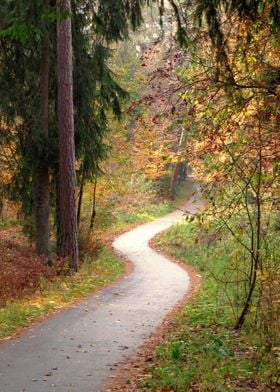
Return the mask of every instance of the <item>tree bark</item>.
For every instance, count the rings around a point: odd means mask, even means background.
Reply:
[[[49,134],[49,71],[50,67],[49,50],[50,43],[49,42],[49,33],[46,31],[42,44],[40,71],[40,96],[41,118],[41,125],[42,147],[40,147],[39,160],[39,164],[35,179],[36,195],[35,220],[35,242],[36,252],[38,255],[43,257],[45,263],[51,264],[49,237],[49,171],[47,158],[45,152],[46,151],[45,147]]]
[[[71,21],[71,0],[58,0],[57,6],[58,10],[57,35],[57,64],[58,86],[58,121],[59,143],[59,163],[60,185],[60,234],[61,232],[59,255],[68,259],[70,268],[76,271],[78,267],[77,221],[75,197],[76,178],[75,169],[74,123],[73,114],[73,91],[72,68],[72,44]]]

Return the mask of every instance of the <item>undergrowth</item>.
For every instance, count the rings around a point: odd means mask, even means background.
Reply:
[[[56,309],[62,308],[68,305],[101,287],[107,285],[118,277],[124,270],[123,264],[111,251],[106,248],[102,248],[99,253],[97,259],[87,256],[78,273],[71,275],[60,276],[55,278],[50,281],[44,278],[41,279],[34,295],[21,299],[8,301],[4,307],[0,308],[0,339],[10,336],[21,328],[27,326]]]
[[[147,391],[173,391],[178,392],[195,391],[199,392],[254,391],[263,391],[278,390],[279,384],[279,340],[277,336],[277,325],[273,337],[267,335],[266,331],[259,329],[253,311],[248,315],[246,324],[241,331],[236,331],[232,328],[238,311],[238,303],[236,296],[236,291],[230,281],[235,282],[234,272],[226,273],[226,266],[233,251],[233,241],[227,236],[222,237],[199,238],[196,230],[192,229],[190,224],[185,224],[175,226],[158,238],[157,244],[165,253],[196,267],[203,278],[203,282],[199,292],[194,300],[187,304],[179,319],[175,328],[157,351],[155,361],[148,368],[148,374],[140,381],[140,387]],[[274,340],[271,349],[267,348],[267,338]],[[224,281],[230,282],[225,286]]]
[[[127,203],[123,202],[119,204],[110,205],[110,203],[98,209],[96,219],[96,228],[106,231],[116,231],[153,220],[158,217],[165,215],[172,211],[190,197],[193,189],[191,181],[185,181],[180,186],[177,191],[176,197],[174,201],[168,200],[162,200],[162,201],[150,199],[146,200],[144,196],[140,195],[132,200],[127,201]]]

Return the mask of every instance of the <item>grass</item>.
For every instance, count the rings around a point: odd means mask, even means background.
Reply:
[[[189,199],[193,191],[192,181],[188,180],[181,183],[179,188],[176,191],[176,196],[174,201],[174,205],[177,207],[179,207],[188,199]]]
[[[77,274],[66,276],[61,276],[53,281],[42,280],[39,289],[34,295],[24,299],[13,301],[9,301],[6,306],[0,309],[0,339],[7,338],[16,332],[21,328],[26,327],[57,309],[64,307],[108,284],[116,279],[124,270],[124,264],[109,250],[103,247],[98,255],[97,259],[93,259],[88,256],[86,257],[82,266]]]
[[[140,195],[131,200],[127,204],[123,203],[115,205],[106,205],[98,209],[95,225],[96,229],[100,231],[104,238],[104,234],[113,233],[128,229],[133,226],[148,222],[172,212],[176,208],[181,207],[182,203],[191,196],[192,190],[192,185],[191,181],[183,181],[177,191],[175,201],[167,200],[152,202],[150,197],[145,198],[145,195]],[[85,220],[88,221],[88,216]],[[85,218],[87,214],[86,212],[84,218]]]
[[[191,196],[192,190],[192,183],[189,181],[184,181],[181,185],[177,191],[176,197],[174,201],[166,200],[161,202],[142,206],[138,207],[136,211],[134,210],[129,211],[129,208],[121,209],[114,213],[115,221],[113,227],[114,230],[118,230],[129,225],[141,224],[146,222],[151,221],[157,218],[165,215],[171,212],[176,208],[180,207],[183,202]]]
[[[151,221],[158,217],[165,215],[174,210],[174,206],[171,202],[167,201],[166,202],[162,202],[157,205],[152,204],[152,205],[147,206],[143,209],[139,209],[138,211],[131,211],[131,212],[123,210],[117,212],[115,215],[116,220],[113,226],[113,229],[118,230],[128,225],[132,225],[141,224],[146,222]]]
[[[202,287],[194,300],[188,303],[180,316],[174,329],[158,349],[155,360],[148,368],[148,375],[141,380],[140,387],[147,391],[172,391],[176,392],[197,391],[201,392],[252,391],[263,391],[276,390],[279,386],[279,346],[279,340],[270,352],[266,349],[264,333],[256,328],[252,315],[242,331],[235,331],[232,327],[237,311],[227,299],[235,295],[233,287],[225,287],[213,277],[213,273],[225,276],[225,265],[234,243],[228,238],[212,240],[211,246],[206,246],[206,238],[198,238],[198,232],[188,224],[182,224],[172,228],[161,236],[158,240],[158,246],[166,253],[196,267],[203,277]]]

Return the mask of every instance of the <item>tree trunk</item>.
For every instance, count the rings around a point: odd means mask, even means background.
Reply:
[[[259,124],[258,140],[259,144],[258,159],[258,171],[256,189],[256,230],[256,244],[254,247],[254,235],[253,236],[251,242],[252,245],[251,252],[254,262],[251,268],[250,277],[250,283],[249,292],[246,299],[243,309],[235,325],[235,329],[240,329],[243,325],[245,321],[245,318],[248,313],[251,304],[254,291],[256,286],[257,278],[257,271],[262,269],[261,254],[261,232],[262,224],[261,220],[262,212],[262,181],[263,167],[262,150],[261,127]],[[252,233],[254,234],[254,230],[252,226]]]
[[[76,271],[78,267],[77,221],[75,197],[76,178],[75,169],[74,123],[73,114],[73,91],[72,68],[72,45],[71,22],[71,0],[58,0],[57,45],[57,64],[58,86],[58,121],[59,143],[59,163],[60,185],[60,233],[61,233],[59,253],[61,257],[65,257],[69,259],[70,268]]]
[[[51,264],[49,238],[49,171],[47,158],[45,152],[46,151],[45,146],[48,139],[49,131],[49,71],[50,67],[49,52],[49,33],[46,32],[42,45],[40,72],[40,95],[41,117],[41,126],[42,140],[44,144],[40,149],[39,158],[39,164],[35,179],[36,195],[35,220],[35,242],[36,252],[39,256],[43,256],[45,263]]]
[[[54,175],[55,187],[55,219],[56,239],[56,251],[58,255],[60,251],[61,232],[60,227],[60,190],[59,173],[59,169],[58,165],[59,164],[55,165]]]
[[[175,165],[171,181],[170,192],[170,196],[172,200],[174,200],[176,195],[176,189],[181,171],[182,164],[181,162],[177,162]],[[178,143],[178,147],[177,151],[178,153],[181,149],[185,141],[185,131],[184,127],[181,131],[180,139]]]
[[[82,204],[83,194],[84,190],[85,178],[86,173],[85,164],[84,162],[82,169],[82,174],[80,186],[78,201],[77,216],[77,225],[79,228],[81,212]]]
[[[255,268],[253,275],[252,280],[251,286],[250,284],[249,292],[247,296],[246,301],[244,305],[241,313],[234,327],[236,330],[241,329],[245,321],[245,318],[249,311],[252,299],[252,297],[255,287],[256,283],[257,271]]]
[[[180,162],[177,162],[174,169],[171,181],[170,194],[171,199],[174,200],[176,195],[176,188],[178,183],[178,179],[180,171]]]
[[[97,174],[95,174],[94,183],[93,195],[92,204],[92,210],[90,222],[90,229],[91,231],[93,227],[95,222],[96,212],[96,198],[97,180]]]

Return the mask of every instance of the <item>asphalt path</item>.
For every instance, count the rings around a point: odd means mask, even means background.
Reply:
[[[0,345],[0,392],[96,392],[101,390],[115,374],[118,363],[123,362],[137,350],[161,322],[169,311],[182,299],[189,289],[189,278],[185,270],[150,248],[148,243],[155,235],[182,219],[182,210],[177,210],[169,215],[138,227],[118,237],[113,244],[116,251],[134,264],[133,272],[121,280],[71,307],[56,314],[30,329],[20,337],[12,339]],[[199,198],[195,195],[183,208],[194,214],[200,206]]]

